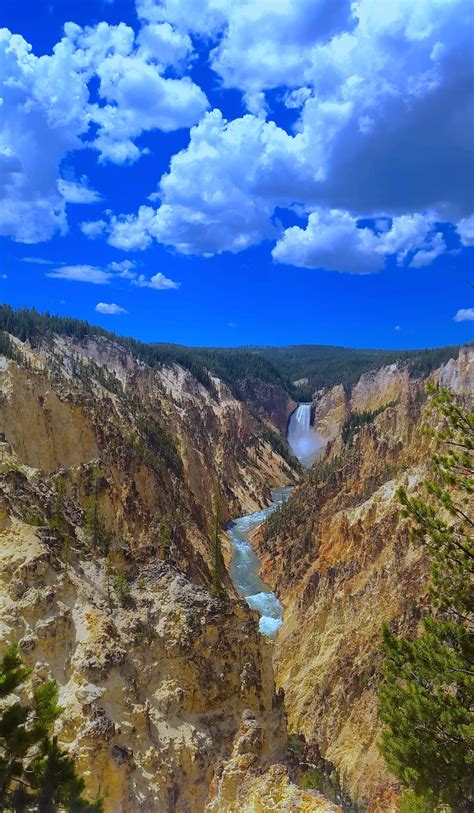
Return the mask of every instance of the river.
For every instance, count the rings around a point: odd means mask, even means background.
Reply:
[[[272,490],[272,504],[268,507],[249,515],[238,518],[231,522],[226,530],[232,544],[233,552],[230,570],[230,575],[239,596],[245,599],[249,607],[260,614],[259,629],[262,634],[272,637],[282,624],[283,608],[277,597],[262,580],[259,575],[260,563],[256,554],[249,540],[250,533],[263,522],[281,505],[287,500],[292,489],[288,487]]]
[[[235,588],[240,597],[245,599],[250,608],[258,611],[260,615],[259,628],[261,633],[270,637],[274,636],[282,623],[283,607],[276,596],[259,576],[260,562],[249,540],[250,533],[263,522],[281,505],[287,500],[291,490],[289,486],[272,490],[272,504],[268,507],[252,514],[235,519],[226,529],[233,548],[230,575]],[[294,454],[303,466],[308,468],[313,464],[324,444],[311,425],[311,404],[300,404],[290,417],[288,424],[288,442]]]

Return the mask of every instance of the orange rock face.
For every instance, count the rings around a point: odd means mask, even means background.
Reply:
[[[409,540],[405,522],[400,518],[396,494],[399,485],[415,491],[428,473],[430,444],[423,432],[424,383],[410,379],[407,373],[391,367],[361,378],[345,406],[332,391],[330,410],[327,402],[316,404],[316,419],[332,414],[335,423],[338,411],[382,411],[360,427],[346,444],[339,433],[328,446],[324,458],[293,493],[287,505],[254,537],[263,563],[262,577],[275,589],[284,606],[284,622],[276,640],[274,662],[277,684],[284,688],[290,731],[304,733],[305,739],[337,767],[345,789],[373,812],[395,810],[395,785],[378,752],[377,742],[380,732],[376,700],[380,661],[380,632],[382,621],[389,621],[398,632],[415,634],[426,597],[430,568],[421,548]],[[432,377],[469,396],[473,387],[473,352],[466,350]]]

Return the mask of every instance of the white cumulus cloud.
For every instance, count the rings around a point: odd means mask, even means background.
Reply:
[[[99,152],[99,158],[120,164],[137,160],[143,151],[135,142],[143,132],[159,129],[167,132],[192,125],[198,120],[208,104],[205,94],[187,75],[179,78],[162,75],[171,60],[182,59],[189,47],[186,35],[172,33],[168,24],[135,40],[135,31],[124,23],[114,26],[104,23],[85,28],[67,22],[62,40],[54,46],[52,53],[38,57],[34,55],[30,45],[19,35],[0,28],[0,236],[8,236],[23,243],[33,243],[49,239],[57,232],[64,234],[68,229],[66,204],[89,204],[98,202],[100,195],[85,184],[60,177],[60,164],[71,152],[88,146]],[[93,79],[98,81],[97,102],[90,91]],[[92,225],[84,225],[83,230],[90,236],[94,234]],[[157,42],[160,37],[162,53],[158,62]]]
[[[1,101],[0,128],[0,235],[9,236],[20,242],[33,243],[51,238],[56,232],[65,233],[67,226],[65,201],[57,186],[60,162],[66,153],[80,146],[79,137],[88,130],[88,118],[86,110],[87,92],[82,79],[71,68],[68,58],[62,53],[38,58],[31,53],[31,48],[21,36],[12,34],[6,29],[0,29],[0,95]]]
[[[132,282],[134,286],[152,288],[158,290],[166,290],[177,289],[180,287],[180,283],[174,281],[166,277],[160,272],[159,272],[148,279],[142,274],[138,275]]]
[[[98,192],[87,185],[87,179],[81,179],[82,182],[71,181],[60,178],[57,182],[57,187],[59,192],[67,203],[80,204],[91,204],[99,202],[102,200],[102,195]]]
[[[470,321],[474,321],[474,308],[468,308],[466,309],[459,309],[453,318],[457,322]]]
[[[461,219],[457,225],[456,230],[460,238],[461,242],[464,246],[474,246],[474,215]]]
[[[370,218],[382,215],[394,218],[420,211],[434,211],[439,222],[459,220],[472,210],[471,184],[464,182],[472,162],[473,80],[471,53],[472,6],[470,0],[398,0],[375,4],[374,0],[275,2],[268,0],[203,0],[198,7],[190,0],[137,0],[138,15],[152,24],[168,23],[176,30],[210,46],[210,63],[225,87],[237,87],[252,114],[226,123],[219,111],[212,111],[192,130],[189,146],[172,159],[169,172],[162,178],[157,195],[162,201],[152,225],[146,228],[146,246],[152,237],[185,253],[212,254],[227,250],[236,252],[271,236],[275,209],[301,204],[308,210],[331,208]],[[264,118],[273,116],[271,90],[277,89],[285,105],[302,111],[291,133]],[[445,250],[441,233],[412,258],[413,268],[429,264]],[[129,227],[136,221],[128,216]]]
[[[114,261],[108,264],[107,268],[122,278],[131,280],[135,280],[137,276],[137,272],[135,270],[137,266],[137,262],[130,260],[124,260],[122,261]]]
[[[250,115],[228,122],[217,109],[204,116],[201,122],[191,130],[189,147],[172,157],[169,173],[162,178],[160,186],[161,206],[156,210],[149,206],[141,206],[137,214],[112,217],[109,223],[109,244],[126,250],[147,248],[153,239],[176,248],[182,253],[214,254],[224,251],[238,252],[277,234],[271,217],[277,201],[287,201],[299,184],[309,183],[310,176],[304,167],[300,168],[294,139],[275,124]]]
[[[204,0],[198,4],[192,0],[136,0],[139,16],[149,21],[171,23],[178,31],[213,40],[218,44],[211,50],[211,64],[226,87],[235,87],[250,95],[265,89],[283,85],[296,86],[310,66],[312,49],[316,43],[336,33],[349,22],[350,0],[280,0],[276,3],[272,0]]]
[[[102,314],[111,315],[118,315],[123,314],[128,312],[126,309],[114,303],[106,303],[98,302],[95,308],[96,311]]]
[[[357,219],[347,212],[336,210],[318,210],[310,214],[305,228],[295,226],[286,230],[272,251],[272,256],[277,262],[307,268],[317,268],[354,274],[365,274],[377,272],[383,268],[387,257],[394,256],[398,264],[403,265],[407,260],[413,268],[427,263],[426,254],[432,259],[446,249],[440,233],[434,231],[433,218],[420,214],[404,215],[387,222],[379,233],[366,226],[361,227]]]
[[[81,230],[84,234],[84,235],[90,239],[96,239],[101,236],[106,228],[107,224],[104,220],[100,219],[95,221],[83,221],[80,225]]]
[[[84,219],[80,229],[90,239],[101,237],[123,251],[144,250],[155,240],[182,253],[207,255],[241,251],[262,241],[277,239],[274,259],[349,269],[365,274],[383,266],[386,255],[417,268],[430,264],[447,249],[441,232],[435,230],[434,222],[454,222],[462,245],[474,244],[472,185],[469,181],[473,125],[472,0],[278,0],[136,0],[138,26],[102,23],[84,28],[69,22],[51,54],[37,57],[22,37],[0,30],[0,233],[30,244],[67,231],[67,205],[96,203],[98,194],[83,181],[63,180],[60,169],[65,157],[86,146],[96,151],[99,160],[122,165],[136,161],[149,149],[141,138],[145,132],[191,128],[189,144],[172,158],[168,170],[144,205],[129,213],[107,212],[97,219]],[[208,99],[191,72],[194,63],[208,64],[220,90],[236,88],[249,114],[227,121],[218,109],[208,113]],[[278,208],[310,213],[307,227],[281,230]],[[379,219],[391,225],[385,238],[377,231],[357,227],[361,218]],[[345,234],[355,254],[344,252],[336,233]],[[329,210],[341,213],[337,223],[327,220]]]
[[[155,60],[164,67],[173,65],[184,67],[184,63],[193,54],[193,47],[191,39],[188,35],[175,31],[169,23],[152,23],[143,27],[138,34],[137,41],[140,47],[140,54],[146,58]]]

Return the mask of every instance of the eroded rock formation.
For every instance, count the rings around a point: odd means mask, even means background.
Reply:
[[[428,563],[420,547],[409,541],[405,525],[399,514],[396,491],[400,484],[413,491],[427,475],[431,441],[423,435],[425,383],[411,378],[406,371],[393,366],[362,376],[349,397],[340,386],[323,395],[315,404],[317,430],[332,439],[322,459],[295,490],[288,503],[254,536],[263,565],[262,577],[275,589],[284,606],[284,623],[276,641],[274,660],[277,684],[284,688],[290,731],[303,733],[309,747],[335,764],[350,795],[370,811],[397,811],[394,781],[388,774],[377,748],[380,725],[377,715],[376,691],[379,680],[381,623],[387,619],[398,632],[414,634],[427,599]],[[467,398],[474,386],[474,353],[467,349],[432,377]],[[344,442],[340,430],[343,421],[352,413],[372,413]]]
[[[290,501],[255,536],[265,578],[285,604],[284,624],[274,644],[258,634],[257,617],[236,596],[224,571],[227,598],[211,594],[213,555],[209,540],[215,491],[222,497],[222,520],[256,510],[269,501],[270,489],[295,481],[300,474],[272,446],[270,426],[282,433],[294,404],[279,386],[243,380],[233,392],[216,377],[208,389],[179,364],[152,369],[118,345],[99,337],[80,341],[54,336],[34,347],[14,340],[20,356],[16,362],[0,358],[0,568],[0,642],[15,639],[36,680],[56,678],[64,711],[57,730],[61,742],[75,755],[90,794],[105,793],[107,813],[201,813],[336,812],[346,809],[294,784],[300,768],[288,757],[287,731],[305,736],[307,764],[335,765],[345,789],[370,813],[389,813],[397,810],[397,788],[378,755],[377,689],[380,623],[387,618],[397,630],[414,633],[426,600],[428,566],[420,549],[410,543],[398,513],[395,492],[400,483],[415,490],[426,474],[431,441],[422,435],[425,384],[394,365],[363,376],[349,394],[341,385],[318,394],[313,405],[316,430],[329,441],[323,458],[295,489]],[[432,377],[467,396],[473,385],[472,351],[466,350]],[[107,533],[106,544],[87,529],[91,502]],[[347,433],[341,431],[350,415],[370,414]]]
[[[265,775],[265,790],[251,790],[260,797],[278,785],[282,799],[296,791],[281,768],[271,768],[286,756],[286,722],[281,695],[275,694],[270,647],[259,634],[256,615],[234,596],[230,582],[224,578],[229,598],[210,595],[212,558],[208,535],[215,489],[222,493],[223,518],[263,506],[271,488],[287,482],[294,472],[262,435],[262,423],[216,378],[212,394],[179,365],[154,370],[135,360],[119,346],[98,338],[80,343],[57,337],[34,348],[16,341],[21,362],[2,360],[0,375],[0,644],[18,639],[23,660],[33,668],[33,681],[55,678],[64,710],[56,730],[61,742],[74,754],[90,795],[105,794],[107,813],[170,812],[197,813],[205,808],[216,768],[232,758],[246,720],[253,719],[259,734],[251,760],[254,779]],[[87,506],[90,499],[108,538],[91,538],[87,528]],[[321,809],[317,796],[310,794],[305,810]],[[275,810],[284,810],[275,797]]]

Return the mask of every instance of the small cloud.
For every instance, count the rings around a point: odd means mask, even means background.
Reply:
[[[0,279],[7,279],[8,277],[8,275],[6,274],[0,274]]]
[[[114,261],[108,264],[109,269],[116,272],[129,271],[137,267],[137,262],[130,260],[124,260],[119,262]]]
[[[231,321],[229,322],[228,323],[228,327],[232,328],[236,328],[238,326],[237,322]]]
[[[99,220],[95,221],[83,221],[80,225],[81,230],[85,236],[91,239],[95,239],[102,235],[107,225],[104,220]]]
[[[470,321],[474,321],[474,308],[469,308],[467,309],[459,309],[453,318],[457,322]]]
[[[122,278],[132,281],[137,278],[137,274],[135,270],[137,266],[137,262],[130,260],[123,260],[125,261],[117,262],[115,261],[108,264],[107,268]]]
[[[24,257],[19,259],[24,262],[31,264],[46,265],[56,265],[59,263],[54,261],[38,257]]]
[[[125,279],[132,285],[143,288],[151,288],[157,290],[165,290],[178,289],[182,284],[165,277],[160,271],[148,279],[144,274],[137,274],[137,263],[131,260],[110,262],[105,269],[87,264],[73,265],[65,265],[45,273],[47,277],[101,285],[108,284],[114,280]]]
[[[100,202],[102,199],[102,195],[95,190],[88,187],[87,184],[87,179],[84,175],[80,182],[72,181],[61,179],[57,180],[57,186],[58,190],[65,200],[67,202],[73,204],[90,204]]]
[[[396,325],[394,329],[398,332],[401,331],[401,327],[400,325]]]
[[[159,290],[163,290],[178,289],[181,284],[165,277],[160,271],[156,274],[149,279],[148,279],[141,273],[136,279],[131,282],[138,287],[147,287]]]
[[[286,107],[290,109],[297,109],[303,107],[306,101],[311,97],[312,93],[311,88],[303,86],[294,90],[286,92],[283,98],[283,102]]]
[[[470,215],[472,216],[462,219],[457,225],[456,230],[463,246],[474,246],[474,215]]]
[[[95,308],[96,312],[103,314],[112,315],[118,315],[123,314],[128,312],[126,309],[114,303],[105,303],[99,302]]]
[[[71,281],[84,282],[99,285],[108,284],[112,276],[110,272],[101,269],[90,265],[77,265],[73,266],[64,266],[47,273],[45,276],[56,279],[63,279]]]

